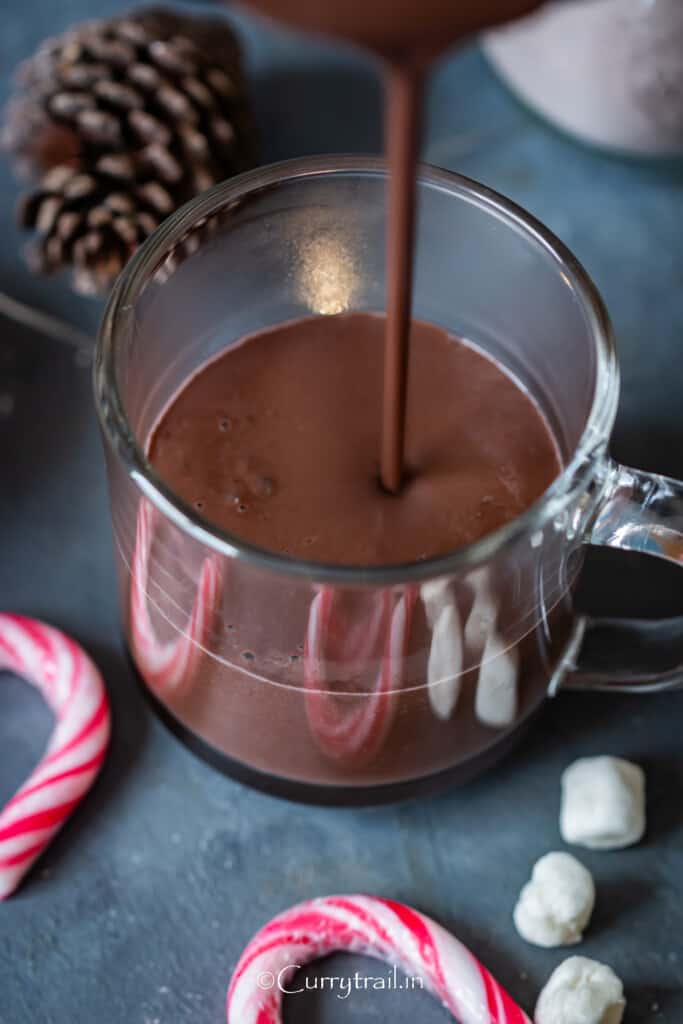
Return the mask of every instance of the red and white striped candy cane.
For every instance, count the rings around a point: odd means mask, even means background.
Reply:
[[[410,978],[421,979],[423,986],[442,1002],[460,1024],[530,1024],[529,1018],[462,943],[431,919],[403,904],[370,896],[354,895],[314,899],[287,910],[261,929],[246,947],[234,971],[227,997],[227,1024],[281,1024],[282,990],[288,988],[296,970],[307,963],[339,951],[374,957],[401,968]]]
[[[316,595],[310,606],[304,654],[304,678],[307,718],[311,732],[320,750],[330,758],[358,766],[367,763],[379,752],[393,720],[416,596],[410,587],[398,598],[388,589],[373,595],[374,606],[364,616],[357,607],[352,610],[351,620],[347,622],[339,608],[344,598],[329,586],[323,586]],[[343,674],[351,679],[361,674],[367,665],[379,657],[382,661],[373,691],[356,693],[328,685],[329,665],[334,673]]]
[[[197,590],[186,629],[169,642],[160,642],[149,615],[148,602],[149,567],[157,514],[156,509],[143,499],[140,504],[137,523],[136,540],[131,577],[130,612],[131,646],[135,661],[148,686],[157,691],[177,691],[193,677],[197,662],[206,646],[220,600],[222,581],[221,572],[216,559],[207,556],[202,565]]]
[[[108,697],[99,671],[80,646],[60,631],[35,620],[16,615],[0,614],[0,668],[17,674],[38,688],[55,714],[56,723],[43,758],[26,781],[0,812],[0,899],[9,896],[79,803],[98,775],[106,754],[110,733],[110,714]]]

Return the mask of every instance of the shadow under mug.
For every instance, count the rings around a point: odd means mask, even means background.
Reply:
[[[336,566],[309,563],[259,549],[213,526],[158,478],[144,454],[150,431],[182,383],[210,358],[252,331],[301,316],[384,309],[385,166],[371,159],[323,158],[290,162],[250,172],[213,189],[168,219],[134,257],[112,292],[95,354],[95,389],[109,472],[112,517],[126,641],[137,671],[154,704],[177,733],[221,768],[271,792],[324,803],[372,802],[409,796],[472,774],[504,752],[548,694],[564,686],[655,691],[679,684],[681,636],[671,624],[594,620],[576,615],[572,598],[586,544],[611,545],[683,563],[683,503],[680,483],[616,465],[606,453],[618,399],[618,372],[609,322],[597,291],[570,252],[539,223],[499,195],[462,177],[430,168],[420,169],[413,314],[466,338],[501,362],[536,399],[557,440],[565,467],[545,494],[526,513],[470,546],[434,560],[386,567]],[[586,662],[599,636],[640,652],[624,667]]]

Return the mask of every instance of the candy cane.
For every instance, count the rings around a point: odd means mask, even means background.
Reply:
[[[142,499],[139,509],[131,581],[130,614],[131,646],[135,661],[146,682],[152,689],[160,691],[176,691],[193,677],[197,662],[205,648],[220,600],[222,577],[217,561],[207,556],[202,565],[195,599],[185,632],[179,632],[176,638],[165,643],[160,642],[149,615],[147,599],[150,559],[157,513],[151,504]]]
[[[283,990],[287,990],[296,970],[308,962],[341,951],[374,957],[397,966],[411,978],[415,978],[442,1003],[461,1024],[530,1024],[529,1018],[463,944],[431,919],[403,904],[366,895],[326,897],[305,902],[282,913],[258,932],[245,949],[234,971],[227,997],[227,1024],[281,1024],[281,1006]]]
[[[393,720],[415,599],[414,591],[408,588],[397,601],[390,589],[379,593],[372,615],[354,627],[346,626],[335,612],[335,603],[340,599],[332,587],[322,587],[313,599],[309,613],[304,655],[304,679],[307,717],[312,734],[321,751],[332,759],[360,765],[369,761],[379,752]],[[344,652],[341,662],[345,675],[360,672],[376,655],[378,644],[382,653],[381,664],[375,688],[370,692],[357,693],[329,688],[326,680],[328,660],[325,650],[333,648],[335,639],[340,639]]]
[[[0,812],[0,899],[9,896],[79,803],[98,775],[106,754],[110,732],[110,715],[108,698],[99,672],[80,646],[58,630],[37,621],[17,615],[0,614],[0,669],[16,673],[38,688],[55,714],[56,723],[43,758],[26,781]]]

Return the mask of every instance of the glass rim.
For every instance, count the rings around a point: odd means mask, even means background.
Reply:
[[[131,429],[117,385],[116,363],[118,322],[134,306],[137,296],[159,263],[196,222],[246,195],[298,179],[357,174],[387,177],[386,161],[377,157],[333,155],[281,161],[237,175],[192,199],[164,221],[141,246],[119,276],[107,302],[97,338],[93,374],[96,409],[103,434],[142,494],[179,529],[215,552],[281,575],[307,578],[316,583],[398,585],[452,575],[481,564],[526,533],[536,532],[571,503],[573,497],[587,487],[593,476],[598,455],[605,448],[615,418],[619,391],[619,374],[612,326],[601,296],[580,262],[548,228],[519,206],[488,187],[455,172],[423,164],[418,169],[417,187],[437,187],[457,198],[468,200],[536,242],[557,265],[566,283],[581,301],[597,357],[592,404],[580,438],[565,466],[539,498],[520,515],[472,543],[442,555],[421,561],[367,566],[309,561],[278,553],[250,543],[208,521],[178,495],[157,475]]]

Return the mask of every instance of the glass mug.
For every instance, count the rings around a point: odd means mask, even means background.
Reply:
[[[617,465],[606,454],[618,398],[618,371],[608,318],[596,290],[574,257],[541,224],[490,190],[440,169],[420,169],[414,314],[468,339],[502,363],[536,399],[555,436],[565,467],[544,495],[520,517],[464,549],[428,561],[380,568],[313,564],[256,548],[212,525],[159,479],[144,455],[150,432],[176,391],[199,366],[249,332],[305,315],[384,309],[385,168],[381,161],[352,158],[315,158],[259,169],[220,185],[170,217],[135,256],[113,290],[103,321],[96,355],[95,386],[108,466],[112,517],[126,641],[135,667],[152,702],[177,734],[224,770],[271,792],[316,802],[371,802],[409,796],[473,774],[506,750],[547,696],[565,685],[654,690],[678,684],[677,641],[666,624],[587,620],[574,612],[573,594],[587,543],[633,549],[683,563],[681,484]],[[586,662],[595,633],[627,640],[647,637],[627,674]]]

